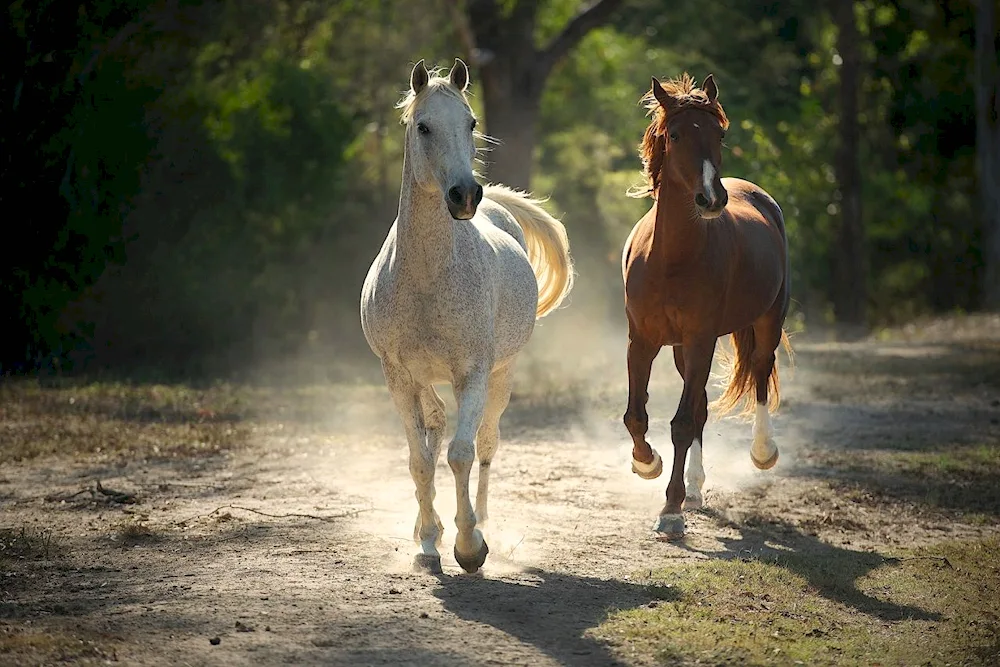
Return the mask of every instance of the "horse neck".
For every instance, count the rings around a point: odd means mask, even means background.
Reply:
[[[397,222],[397,260],[400,272],[408,277],[403,283],[425,290],[450,265],[453,247],[453,235],[452,218],[440,193],[428,193],[417,182],[408,159],[404,156],[403,173]]]
[[[681,183],[669,179],[666,174],[662,174],[656,202],[656,216],[651,251],[668,262],[679,262],[692,257],[704,247],[707,239],[707,222],[694,212],[692,203],[694,195],[693,191]]]

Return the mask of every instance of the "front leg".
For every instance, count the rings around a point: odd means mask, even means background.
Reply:
[[[484,563],[489,550],[480,530],[475,527],[477,522],[470,496],[470,473],[476,456],[474,439],[482,421],[486,402],[488,369],[477,369],[466,376],[455,387],[458,415],[456,433],[448,448],[448,461],[455,477],[457,507],[455,520],[458,531],[454,551],[455,559],[463,569],[470,573],[476,572]]]
[[[652,364],[661,347],[641,339],[630,332],[630,336],[627,354],[629,389],[628,404],[623,420],[633,440],[632,471],[644,479],[654,479],[662,473],[662,458],[646,441],[645,436],[648,430],[648,415],[646,409],[648,398],[648,386]]]
[[[383,368],[388,388],[396,406],[402,422],[409,447],[409,468],[415,487],[415,493],[419,508],[419,528],[415,537],[420,541],[421,551],[414,559],[414,568],[435,573],[441,573],[440,557],[437,547],[441,537],[441,529],[433,504],[435,496],[434,479],[437,452],[428,446],[426,421],[420,398],[421,388],[413,380],[408,370],[403,366],[383,361]]]
[[[684,469],[688,451],[693,441],[699,434],[699,406],[705,391],[717,340],[715,336],[707,335],[685,340],[683,347],[684,385],[677,412],[671,422],[671,435],[674,448],[674,456],[671,478],[667,488],[667,499],[655,529],[662,539],[673,539],[683,536],[685,529],[682,508],[685,497]]]

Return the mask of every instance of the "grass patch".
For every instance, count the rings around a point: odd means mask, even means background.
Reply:
[[[847,486],[862,487],[883,498],[896,498],[915,502],[930,508],[957,512],[973,523],[990,523],[1000,517],[1000,442],[971,445],[946,445],[935,451],[877,450],[842,452],[828,451],[819,455],[820,464],[846,471]]]
[[[72,633],[55,631],[42,631],[20,628],[0,623],[0,664],[12,667],[64,664],[85,665],[104,665],[117,662],[116,650],[108,642],[102,641],[98,642],[78,636]]]
[[[624,652],[663,664],[740,665],[909,665],[922,664],[991,665],[1000,663],[1000,539],[971,543],[950,543],[889,556],[835,549],[820,556],[795,553],[764,559],[718,561],[669,568],[653,574],[654,584],[677,591],[673,601],[615,613],[591,633]]]
[[[122,383],[63,383],[45,387],[37,381],[20,379],[0,380],[0,464],[49,456],[151,459],[195,458],[240,449],[262,436],[279,433],[282,437],[329,431],[334,424],[339,431],[358,430],[370,435],[374,424],[399,435],[394,410],[384,385],[347,384],[275,388],[220,383],[203,389],[182,385],[133,385]]]
[[[112,539],[123,547],[133,546],[140,543],[154,541],[160,538],[160,535],[152,529],[143,521],[131,517],[124,520],[119,523]]]
[[[19,561],[34,560],[46,560],[57,555],[59,551],[59,544],[53,540],[52,534],[47,531],[39,531],[22,527],[0,529],[0,565],[4,565]]]

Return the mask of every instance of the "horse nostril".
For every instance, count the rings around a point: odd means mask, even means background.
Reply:
[[[702,207],[706,207],[709,202],[707,198],[704,194],[699,192],[695,196],[695,202],[698,206]]]
[[[476,188],[475,201],[476,207],[480,204],[482,200],[484,191],[481,185],[477,184]]]
[[[449,189],[448,193],[448,197],[451,202],[457,205],[463,204],[463,198],[461,190],[459,187],[456,186]]]
[[[719,199],[719,206],[720,208],[724,208],[727,206],[728,202],[728,193],[724,192],[723,193],[722,195]]]

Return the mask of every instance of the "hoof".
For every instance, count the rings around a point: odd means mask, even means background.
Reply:
[[[682,514],[664,514],[659,517],[657,524],[654,529],[658,540],[663,541],[677,540],[685,535],[685,522]]]
[[[470,556],[463,556],[455,547],[454,555],[456,560],[462,569],[471,574],[477,572],[484,563],[489,552],[489,548],[484,540],[481,548],[477,554]]]
[[[696,510],[702,508],[704,503],[702,497],[693,495],[688,495],[685,499],[683,505],[683,510]]]
[[[432,574],[442,574],[441,559],[439,555],[420,553],[415,556],[413,562],[413,572]]]
[[[662,474],[663,466],[662,458],[654,448],[653,453],[653,461],[649,463],[643,463],[638,461],[633,458],[632,463],[632,471],[643,479],[650,480],[657,478]]]
[[[778,450],[776,448],[773,455],[765,461],[762,462],[755,458],[751,450],[750,458],[755,466],[756,467],[761,470],[768,470],[774,467],[777,462],[779,454]]]

